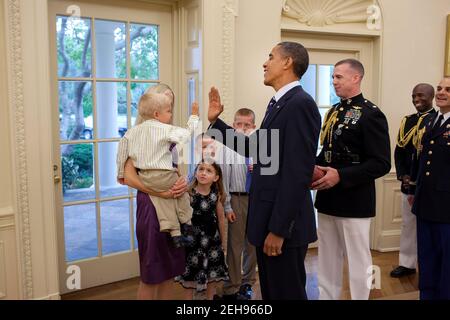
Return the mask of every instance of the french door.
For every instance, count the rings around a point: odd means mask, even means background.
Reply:
[[[74,1],[54,0],[49,3],[49,18],[52,68],[54,124],[54,162],[56,191],[59,256],[61,294],[134,277],[139,275],[137,248],[135,233],[135,191],[116,182],[116,156],[118,141],[135,122],[139,98],[149,87],[162,81],[172,83],[172,43],[173,39],[172,6],[130,1]]]

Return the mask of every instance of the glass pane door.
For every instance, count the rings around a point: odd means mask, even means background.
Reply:
[[[50,3],[53,73],[55,88],[55,110],[58,114],[58,125],[57,154],[55,158],[61,169],[61,187],[57,196],[60,209],[59,225],[61,292],[69,292],[65,287],[66,267],[70,265],[80,266],[82,275],[82,289],[138,275],[137,243],[135,235],[135,191],[116,182],[116,156],[119,140],[135,122],[137,115],[137,104],[141,95],[150,87],[162,81],[170,82],[167,76],[173,74],[170,65],[171,55],[161,53],[166,52],[172,42],[171,22],[172,14],[168,7],[136,3],[132,9],[127,6],[131,3],[127,1],[109,6],[83,2],[79,4],[81,17],[66,16],[66,8],[75,5],[71,2],[58,0]]]
[[[118,252],[134,250],[137,246],[134,240],[133,205],[131,189],[117,183],[115,159],[119,140],[135,121],[138,99],[149,87],[157,83],[159,71],[158,64],[158,26],[88,18],[75,19],[67,16],[56,16],[58,60],[58,86],[60,121],[61,165],[62,169],[65,242],[66,249],[65,258],[67,262],[83,259],[98,257]]]

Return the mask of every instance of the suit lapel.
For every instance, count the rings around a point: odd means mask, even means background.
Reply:
[[[272,110],[272,111],[261,125],[261,128],[268,128],[273,121],[278,115],[279,113],[287,102],[293,95],[301,90],[301,86],[296,86],[283,95],[279,101],[275,104],[274,110]]]

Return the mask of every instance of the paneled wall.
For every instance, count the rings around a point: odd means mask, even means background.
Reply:
[[[8,93],[6,65],[5,26],[5,0],[0,0],[0,104],[0,148],[1,152],[0,163],[0,260],[0,299],[19,299],[19,273],[17,260],[16,241],[15,218],[13,206],[13,194],[11,157],[10,130],[10,114],[8,108]]]

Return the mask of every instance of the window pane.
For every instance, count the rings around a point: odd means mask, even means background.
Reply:
[[[101,139],[118,138],[123,136],[127,130],[127,88],[126,83],[118,82],[97,82],[97,129],[98,138]]]
[[[131,42],[131,78],[136,79],[144,79],[155,80],[159,79],[159,65],[158,32],[158,27],[153,25],[131,24],[130,32]]]
[[[60,124],[60,140],[67,140],[92,139],[93,135],[92,122],[92,82],[66,81],[59,81],[59,102]]]
[[[97,239],[96,207],[94,202],[90,204],[64,207],[64,225],[65,239],[66,261],[71,261],[95,257],[98,256]]]
[[[131,249],[130,231],[130,216],[129,199],[124,199],[126,200],[111,201],[101,203],[100,208],[101,212],[102,240],[102,255],[105,255],[117,252],[128,251]]]
[[[64,202],[69,202],[92,199],[95,199],[95,195],[94,172],[93,167],[94,165],[93,144],[78,144],[76,145],[61,145],[61,154],[63,189]]]
[[[300,83],[305,91],[314,99],[316,99],[316,70],[317,66],[315,65],[309,65],[309,66],[306,72],[300,81]]]
[[[125,23],[112,21],[96,20],[95,23],[96,47],[97,54],[96,57],[96,67],[97,77],[102,78],[126,78],[127,71],[126,58],[126,40]]]
[[[157,84],[151,83],[131,83],[131,117],[132,117],[131,122],[132,126],[134,126],[138,115],[138,104],[141,97],[150,87],[155,85]]]
[[[334,104],[339,102],[339,98],[336,96],[334,88],[332,82],[333,82],[332,77],[334,66],[332,65],[320,65],[319,68],[319,90],[318,105],[323,106],[330,106]]]
[[[99,154],[99,170],[100,196],[102,198],[106,198],[120,196],[128,196],[128,187],[117,183],[116,155],[117,155],[118,142],[109,142],[107,143],[99,143],[98,156]]]
[[[91,58],[92,54],[91,49],[91,21],[88,19],[78,19],[62,16],[57,16],[56,18],[58,65],[58,77],[91,77]]]

